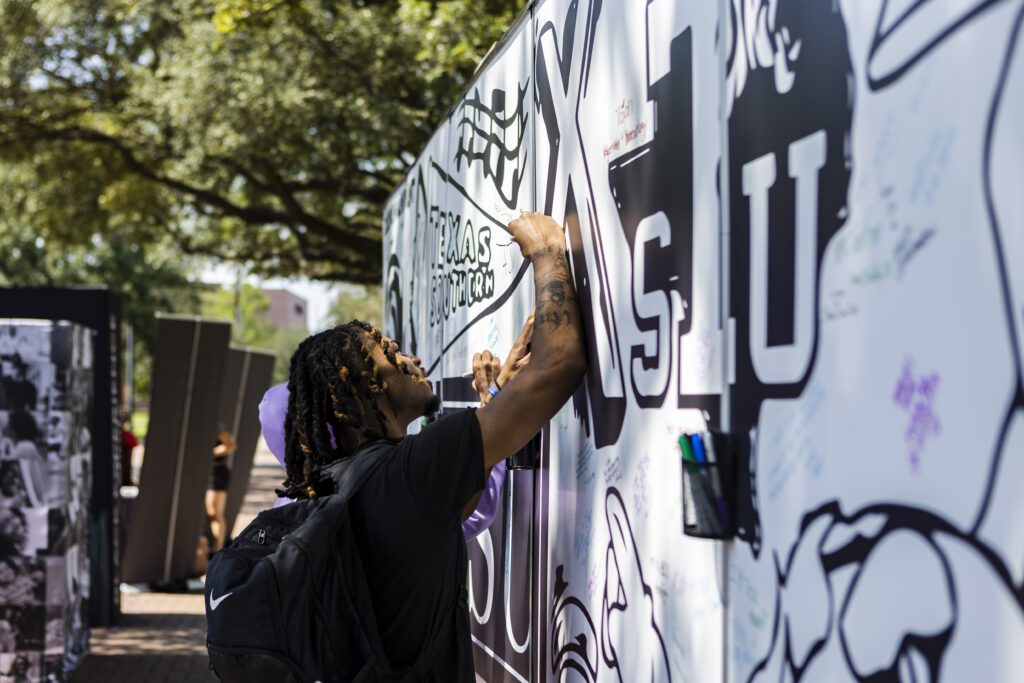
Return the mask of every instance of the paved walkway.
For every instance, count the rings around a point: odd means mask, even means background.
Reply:
[[[205,645],[205,615],[202,592],[191,593],[146,593],[122,594],[122,615],[116,627],[93,629],[90,650],[71,678],[72,683],[99,683],[139,681],[146,683],[182,683],[196,681],[210,682],[218,679],[209,669]],[[275,499],[273,489],[283,478],[283,471],[261,441],[254,464],[251,482],[236,523],[236,529],[241,530],[259,511],[272,505]]]

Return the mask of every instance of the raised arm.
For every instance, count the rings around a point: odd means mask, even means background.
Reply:
[[[233,435],[229,432],[225,430],[218,434],[219,442],[213,449],[213,454],[218,457],[234,453],[237,447],[237,443]]]
[[[519,450],[545,425],[572,395],[587,371],[579,309],[567,262],[563,230],[554,220],[541,214],[525,213],[508,226],[524,257],[533,263],[536,303],[530,362],[520,374],[503,386],[499,395],[476,411],[483,438],[485,468],[489,467]]]

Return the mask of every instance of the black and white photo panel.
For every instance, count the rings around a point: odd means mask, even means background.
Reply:
[[[66,622],[64,608],[59,607],[47,607],[45,612],[46,616],[44,638],[44,651],[46,655],[64,654],[66,642]]]
[[[19,607],[35,606],[43,603],[46,598],[48,587],[46,582],[48,577],[46,560],[16,556],[0,559],[0,605],[4,606]]]
[[[59,678],[48,679],[43,678],[43,657],[37,652],[15,652],[0,654],[0,683],[24,683],[28,681],[55,680],[63,680]]]
[[[42,508],[0,506],[0,559],[4,558],[23,557],[27,558],[40,556],[45,553],[48,547],[48,522],[49,510]]]
[[[49,362],[51,350],[51,327],[46,324],[26,324],[27,320],[0,322],[0,360],[9,361],[18,358],[22,361],[31,363],[44,362]]]
[[[89,424],[92,387],[90,334],[83,328],[59,322],[18,320],[0,322],[0,654],[0,681],[66,680],[64,673],[88,645],[88,621],[85,609],[89,593],[90,575],[88,527],[92,476],[91,442]]]
[[[45,607],[41,605],[23,606],[0,606],[0,651],[23,652],[33,651],[42,652],[44,643],[45,627]]]
[[[41,508],[47,504],[48,465],[46,455],[46,444],[39,423],[43,420],[44,412],[0,411],[0,504],[21,507]]]

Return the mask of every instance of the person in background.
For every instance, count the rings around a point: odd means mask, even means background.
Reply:
[[[139,445],[139,440],[131,430],[131,416],[126,412],[121,414],[121,430],[122,446],[121,469],[121,486],[129,486],[133,485],[131,474],[132,466],[132,454],[135,447]]]
[[[212,535],[212,552],[217,552],[223,549],[227,536],[228,531],[226,527],[225,510],[227,493],[230,480],[229,457],[236,451],[237,445],[233,434],[221,425],[218,434],[218,438],[212,451],[213,457],[211,477],[205,500],[207,517]]]

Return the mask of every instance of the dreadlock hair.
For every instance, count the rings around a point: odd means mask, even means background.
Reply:
[[[346,429],[351,429],[366,440],[384,438],[385,417],[372,397],[370,382],[371,377],[388,394],[387,383],[381,381],[378,368],[372,358],[372,345],[365,343],[367,338],[382,349],[389,362],[399,367],[397,358],[379,330],[366,322],[354,320],[309,337],[298,346],[291,359],[288,385],[289,395],[285,423],[285,456],[286,478],[281,489],[276,490],[278,496],[302,499],[333,492],[334,482],[320,474],[325,466],[351,455],[343,446],[342,439]],[[331,431],[338,445],[331,446]]]

